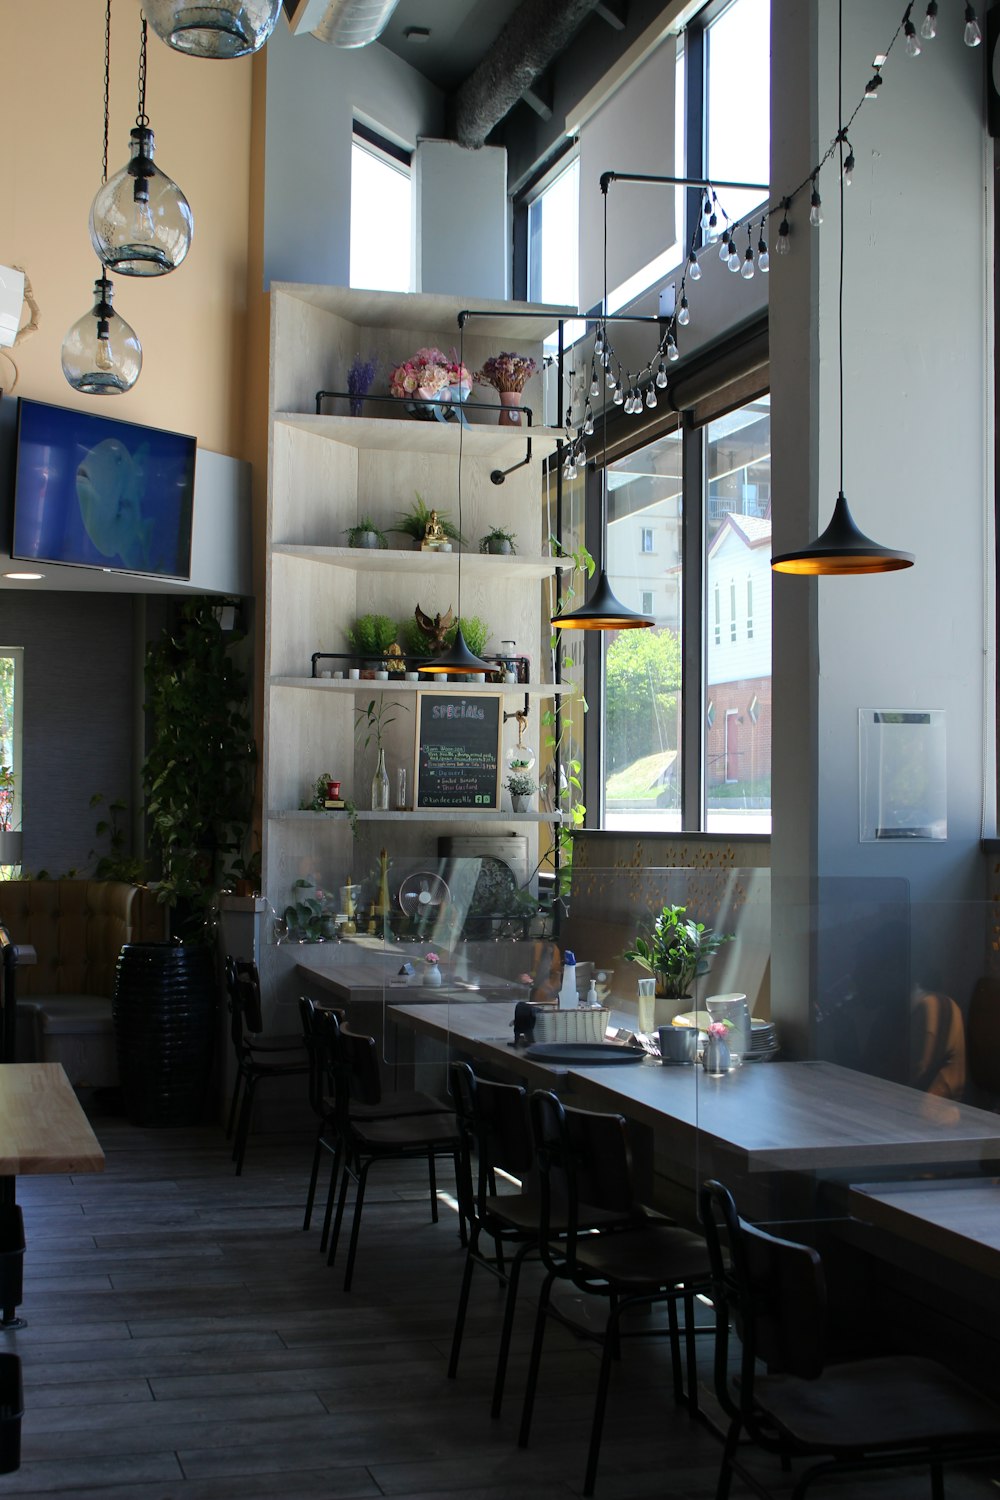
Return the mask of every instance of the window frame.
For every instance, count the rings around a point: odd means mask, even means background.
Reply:
[[[352,121],[351,151],[352,155],[351,199],[351,214],[353,218],[354,194],[353,171],[353,152],[357,149],[365,152],[383,165],[397,172],[410,183],[409,261],[410,265],[408,292],[414,291],[414,276],[413,151],[399,144],[355,116]],[[363,290],[378,290],[355,284],[353,279],[352,256],[349,232],[348,261],[348,282],[352,289]]]

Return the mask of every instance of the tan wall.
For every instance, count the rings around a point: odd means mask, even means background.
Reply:
[[[87,310],[98,265],[87,233],[90,203],[100,183],[103,122],[104,5],[97,0],[0,0],[0,34],[4,59],[4,137],[0,152],[0,262],[25,268],[40,308],[40,329],[11,352],[19,371],[16,394],[191,433],[208,449],[246,459],[244,424],[252,60],[217,62],[184,57],[149,33],[147,109],[156,138],[156,162],[182,187],[194,212],[195,234],[191,250],[179,270],[163,278],[116,278],[115,306],[139,334],[145,361],[133,391],[107,400],[75,394],[61,373],[60,350],[65,331]],[[136,112],[140,12],[136,0],[113,0],[109,176],[125,163]],[[11,366],[0,359],[0,384],[9,389]]]

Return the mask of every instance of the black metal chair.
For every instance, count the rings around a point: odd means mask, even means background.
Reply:
[[[303,1229],[310,1227],[321,1159],[324,1150],[333,1157],[333,1161],[320,1244],[320,1251],[326,1250],[343,1155],[344,1140],[338,1128],[335,1097],[336,1052],[341,1026],[345,1020],[345,1011],[334,1007],[318,1006],[312,998],[303,996],[299,1001],[304,1040],[310,1061],[310,1104],[317,1117],[317,1129]],[[425,1092],[399,1090],[384,1091],[377,1078],[378,1098],[350,1099],[350,1117],[365,1120],[452,1113],[448,1106]]]
[[[540,1294],[519,1436],[520,1447],[528,1444],[546,1323],[551,1316],[577,1335],[602,1343],[602,1355],[583,1490],[588,1497],[594,1492],[612,1360],[619,1356],[621,1338],[669,1332],[675,1400],[697,1414],[694,1295],[709,1288],[709,1262],[703,1239],[646,1208],[636,1199],[625,1119],[621,1116],[567,1109],[553,1093],[539,1091],[531,1097],[530,1108],[541,1193],[541,1257],[547,1273]],[[582,1292],[608,1298],[609,1312],[603,1331],[575,1321],[551,1302],[553,1284],[565,1279]],[[668,1330],[646,1327],[626,1331],[621,1324],[629,1310],[666,1302]],[[613,1217],[613,1224],[594,1233],[584,1232],[596,1209]],[[687,1355],[687,1392],[684,1388],[681,1354],[682,1335]],[[677,1304],[684,1304],[684,1329],[678,1325]]]
[[[943,1465],[986,1458],[1000,1454],[1000,1409],[935,1361],[911,1357],[879,1357],[830,1366],[825,1364],[826,1294],[821,1257],[814,1248],[770,1235],[739,1217],[731,1193],[714,1179],[701,1189],[700,1206],[711,1262],[716,1321],[715,1388],[729,1422],[715,1500],[726,1500],[734,1473],[765,1499],[773,1492],[736,1456],[744,1433],[761,1448],[779,1455],[785,1470],[794,1457],[820,1458],[797,1478],[790,1500],[800,1500],[814,1480],[887,1467],[929,1466],[932,1500],[944,1500]],[[734,1319],[743,1346],[737,1369],[729,1370],[729,1319]],[[787,1474],[780,1491],[787,1494]]]
[[[285,1042],[262,1042],[257,1039],[263,1028],[259,975],[255,963],[227,956],[225,964],[225,977],[231,1021],[231,1033],[236,1060],[236,1075],[226,1131],[227,1140],[233,1135],[234,1123],[236,1128],[232,1157],[236,1165],[236,1175],[241,1175],[251,1124],[256,1089],[261,1080],[308,1075],[309,1061],[300,1040]]]
[[[350,1181],[355,1180],[356,1192],[343,1290],[351,1290],[368,1172],[377,1161],[427,1158],[432,1222],[438,1222],[436,1159],[444,1155],[453,1159],[457,1181],[460,1171],[460,1138],[454,1113],[436,1104],[437,1112],[386,1117],[377,1113],[383,1105],[375,1038],[352,1033],[346,1026],[340,1028],[334,1051],[334,1094],[335,1126],[344,1147],[337,1206],[329,1242],[328,1265],[335,1261]],[[466,1244],[464,1220],[460,1219],[461,1243]]]

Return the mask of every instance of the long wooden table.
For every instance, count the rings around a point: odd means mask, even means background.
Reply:
[[[849,1170],[964,1162],[1000,1162],[1000,1115],[946,1101],[827,1062],[753,1062],[718,1079],[695,1067],[665,1067],[652,1060],[614,1066],[552,1068],[509,1047],[509,1008],[500,1004],[431,1006],[392,1003],[388,1013],[394,1021],[514,1072],[536,1087],[559,1077],[588,1107],[620,1112],[640,1123],[669,1130],[679,1151],[693,1151],[699,1141],[716,1143],[750,1172]]]
[[[0,1063],[0,1177],[12,1177],[25,1174],[99,1172],[104,1169],[104,1153],[82,1109],[61,1065],[57,1063]]]

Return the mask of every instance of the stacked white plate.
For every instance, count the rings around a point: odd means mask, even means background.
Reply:
[[[771,1060],[780,1052],[775,1027],[772,1022],[753,1018],[751,1022],[751,1048],[746,1061],[766,1061]]]

